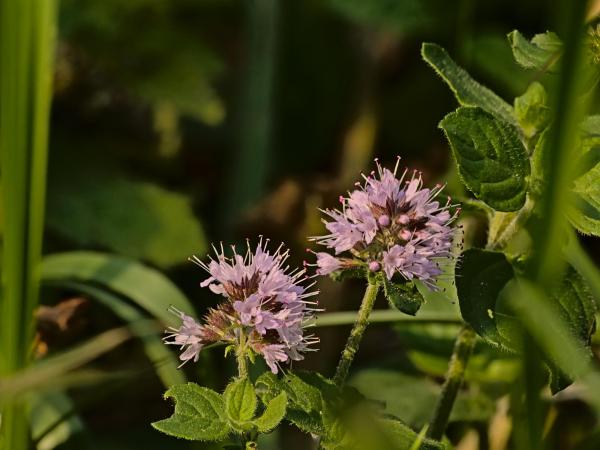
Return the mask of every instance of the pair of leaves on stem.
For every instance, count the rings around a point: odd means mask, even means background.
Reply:
[[[397,419],[383,412],[384,405],[380,402],[369,401],[354,388],[348,387],[340,389],[330,380],[315,372],[305,372],[289,373],[280,379],[268,371],[256,380],[257,391],[263,402],[268,402],[284,391],[288,397],[288,405],[286,419],[301,430],[312,435],[319,437],[321,447],[327,450],[355,450],[367,448],[375,450],[410,450],[418,437],[417,433]],[[440,443],[425,439],[419,448],[423,450],[440,450],[444,447]]]
[[[264,403],[263,412],[257,418],[258,401],[253,384],[246,378],[235,380],[228,385],[223,394],[193,383],[175,385],[165,392],[165,398],[171,398],[175,400],[175,412],[171,417],[151,424],[154,428],[168,435],[190,440],[207,441],[222,441],[230,435],[239,435],[244,434],[250,437],[255,437],[257,433],[266,433],[275,428],[285,416],[287,403],[287,396],[285,392],[281,392]]]
[[[462,179],[467,187],[479,199],[497,211],[508,212],[517,211],[523,207],[534,181],[544,180],[543,172],[535,164],[535,160],[544,149],[542,133],[550,124],[551,115],[544,87],[538,82],[532,83],[523,95],[515,99],[514,108],[490,90],[476,81],[463,69],[455,63],[444,49],[434,44],[425,43],[422,48],[422,56],[447,83],[462,106],[445,117],[440,124],[448,139]],[[600,117],[590,115],[581,126],[578,148],[579,166],[585,168],[571,186],[576,203],[567,214],[571,222],[581,233],[600,236]],[[562,43],[554,33],[537,34],[530,42],[515,30],[508,36],[516,61],[524,67],[541,71],[552,71],[561,53]],[[589,84],[594,84],[599,76],[591,75]],[[528,156],[533,153],[533,167]]]

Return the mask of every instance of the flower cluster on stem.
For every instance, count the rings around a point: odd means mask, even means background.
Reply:
[[[377,170],[367,176],[363,175],[364,183],[357,183],[357,188],[349,193],[348,197],[340,197],[341,209],[328,209],[323,211],[327,218],[324,222],[329,234],[312,238],[317,243],[334,250],[335,255],[325,252],[317,252],[317,272],[323,276],[336,271],[363,266],[372,272],[383,271],[389,280],[397,273],[405,280],[421,279],[430,289],[436,289],[434,282],[442,272],[440,261],[452,257],[452,245],[454,233],[451,223],[455,220],[460,210],[451,204],[450,197],[442,204],[438,200],[444,186],[438,185],[432,189],[424,188],[421,174],[416,171],[410,172],[406,168],[398,178],[398,163],[393,172],[377,163]]]
[[[312,345],[319,341],[315,336],[305,334],[305,327],[310,323],[316,309],[316,303],[308,300],[318,292],[309,290],[315,283],[306,284],[308,278],[304,269],[291,270],[285,265],[290,253],[280,245],[273,253],[268,250],[268,242],[261,239],[253,251],[249,245],[244,257],[237,253],[235,247],[231,247],[232,257],[227,257],[223,248],[214,249],[216,256],[206,263],[195,256],[191,260],[209,273],[210,277],[201,283],[201,287],[207,287],[214,293],[224,297],[225,301],[208,311],[201,323],[183,312],[173,309],[174,313],[181,319],[181,326],[168,329],[165,343],[180,346],[182,350],[180,358],[184,363],[190,360],[197,361],[202,348],[208,344],[217,343],[229,344],[235,352],[241,370],[245,370],[246,358],[253,359],[256,354],[262,356],[273,373],[277,373],[283,363],[302,360],[305,352],[313,350]]]

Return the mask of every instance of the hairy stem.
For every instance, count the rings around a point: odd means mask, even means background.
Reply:
[[[357,352],[365,330],[368,324],[369,316],[373,308],[380,285],[378,281],[367,285],[358,315],[340,358],[333,380],[337,386],[342,387],[345,382],[354,357]]]
[[[469,325],[465,325],[461,330],[456,340],[454,348],[449,364],[441,394],[435,409],[428,431],[428,437],[435,440],[441,440],[448,422],[452,408],[456,399],[459,389],[462,384],[466,367],[476,341],[476,336],[474,331]]]

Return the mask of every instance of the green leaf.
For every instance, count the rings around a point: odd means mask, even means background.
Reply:
[[[480,199],[498,211],[514,211],[520,209],[525,203],[528,186],[528,177],[530,173],[530,165],[527,153],[519,137],[517,129],[513,126],[496,118],[481,108],[462,107],[447,115],[440,124],[448,139],[461,176],[466,186]]]
[[[173,306],[185,312],[193,312],[193,308],[183,293],[167,278],[159,272],[129,259],[108,254],[85,251],[76,251],[49,255],[44,258],[42,268],[42,278],[44,282],[56,283],[73,280],[102,286],[131,300],[137,304],[164,323],[175,325],[177,321],[175,317],[168,312],[169,306]]]
[[[562,317],[569,328],[572,335],[579,339],[581,343],[589,347],[592,335],[596,326],[596,319],[597,307],[589,288],[582,276],[572,267],[568,266],[560,285],[552,293],[552,298],[557,302]]]
[[[548,125],[550,118],[550,110],[547,104],[547,95],[543,86],[538,82],[534,82],[529,85],[526,91],[522,96],[515,98],[514,107],[518,123],[524,134],[529,139],[541,131]]]
[[[386,435],[395,450],[410,450],[413,448],[413,444],[417,439],[421,439],[418,434],[400,421],[392,418],[380,420],[381,429]],[[418,448],[421,450],[443,450],[447,447],[442,442],[438,442],[430,439],[425,438],[422,443]]]
[[[287,399],[287,395],[284,391],[267,403],[265,410],[262,415],[253,421],[253,424],[258,428],[259,432],[265,433],[275,428],[283,419],[286,413]]]
[[[321,414],[323,410],[323,397],[318,385],[328,382],[321,375],[304,372],[289,373],[281,381],[269,371],[257,378],[256,384],[257,392],[263,402],[267,404],[283,391],[287,394],[287,408],[286,419],[306,433],[319,434],[325,433]]]
[[[169,418],[151,424],[155,429],[169,435],[189,440],[212,441],[218,441],[224,439],[231,431],[225,417],[225,404],[221,395],[216,392],[193,383],[172,386],[163,396],[175,399],[175,413]]]
[[[246,377],[232,382],[225,388],[224,396],[225,406],[228,418],[234,422],[246,422],[252,419],[256,410],[257,404],[257,400],[254,388],[251,382]]]
[[[387,277],[383,276],[384,280],[384,294],[390,305],[392,307],[400,311],[413,316],[415,315],[425,301],[423,297],[414,285],[415,284],[397,284],[387,280]]]
[[[556,34],[552,32],[547,32],[543,34],[537,34],[529,42],[519,31],[515,30],[508,34],[508,36],[515,60],[522,66],[529,69],[544,70],[554,70],[556,62],[562,50],[562,43]]]
[[[461,105],[479,107],[491,114],[500,118],[506,122],[516,124],[513,108],[505,101],[489,89],[483,86],[473,79],[464,69],[457,65],[443,48],[436,44],[430,43],[424,43],[421,49],[421,53],[423,58],[442,78],[447,83]]]
[[[578,166],[584,171],[573,183],[572,190],[575,199],[574,206],[567,211],[567,215],[571,222],[579,232],[596,236],[600,236],[600,136],[583,137],[581,147],[582,156]],[[588,119],[585,124],[584,131],[600,132],[594,127],[593,122]]]
[[[192,252],[203,252],[207,245],[202,226],[194,214],[190,199],[182,194],[170,191],[152,183],[132,181],[118,176],[109,177],[105,174],[91,170],[83,176],[53,176],[50,183],[47,225],[57,233],[83,247],[100,246],[131,258],[146,260],[164,268],[184,262]]]
[[[506,312],[499,303],[499,294],[508,282],[514,278],[514,270],[503,253],[494,252],[477,249],[467,249],[461,256],[456,268],[456,282],[460,308],[463,317],[474,329],[480,336],[490,343],[509,349],[514,349],[510,337],[506,333],[507,326],[513,319]]]

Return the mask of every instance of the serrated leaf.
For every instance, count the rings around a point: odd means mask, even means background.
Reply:
[[[324,432],[321,414],[323,407],[322,395],[318,389],[303,380],[299,376],[305,376],[303,371],[296,374],[287,374],[284,379],[280,380],[275,375],[270,372],[266,372],[256,380],[256,384],[257,392],[263,403],[267,404],[282,392],[286,392],[288,401],[287,406],[286,419],[303,431],[307,433],[320,434]]]
[[[481,108],[462,107],[444,117],[440,125],[448,138],[461,177],[466,185],[479,199],[498,211],[515,211],[521,208],[525,203],[530,172],[530,165],[527,153],[519,137],[517,129],[513,126],[496,118]]]
[[[388,280],[384,276],[384,294],[390,305],[392,307],[406,314],[414,316],[418,311],[424,302],[425,300],[414,285],[399,285]]]
[[[529,139],[544,129],[550,121],[550,110],[547,104],[547,95],[543,86],[538,82],[532,82],[529,86],[524,94],[519,97],[515,98],[514,105],[515,114],[519,125],[523,131],[524,135]]]
[[[555,70],[555,64],[562,50],[562,43],[556,34],[552,32],[547,32],[543,34],[537,34],[529,42],[519,31],[515,30],[508,34],[508,36],[515,60],[522,66],[529,69],[544,70]]]
[[[93,172],[84,176],[71,177],[67,180],[52,177],[49,190],[47,221],[48,226],[63,237],[82,246],[100,246],[130,257],[149,261],[163,268],[182,263],[189,255],[191,251],[203,252],[207,245],[202,226],[193,213],[192,206],[189,198],[182,194],[169,191],[155,184],[130,180],[118,177],[110,178],[100,173]]]
[[[456,64],[448,54],[445,49],[436,44],[430,43],[424,43],[421,49],[421,53],[423,58],[442,78],[448,85],[461,105],[468,106],[479,107],[491,114],[500,118],[506,122],[516,124],[513,107],[489,89],[480,84],[476,81],[462,68]]]
[[[216,392],[193,383],[172,386],[165,394],[165,398],[173,398],[175,402],[175,413],[169,418],[151,424],[155,429],[169,435],[189,440],[212,441],[218,441],[227,437],[231,430],[225,418],[225,406],[222,396]]]
[[[253,421],[253,424],[257,427],[260,432],[265,433],[275,428],[283,419],[285,417],[287,404],[287,395],[284,391],[267,403],[265,410],[261,416]]]
[[[226,387],[224,394],[225,408],[228,418],[235,422],[245,422],[252,419],[256,410],[257,404],[257,400],[254,388],[251,382],[246,377],[232,382]]]
[[[461,256],[456,268],[456,283],[461,313],[465,321],[471,325],[476,332],[488,342],[506,348],[514,349],[509,337],[505,332],[513,319],[499,305],[499,294],[508,282],[514,278],[514,270],[503,253],[487,251],[479,249],[467,249]]]

